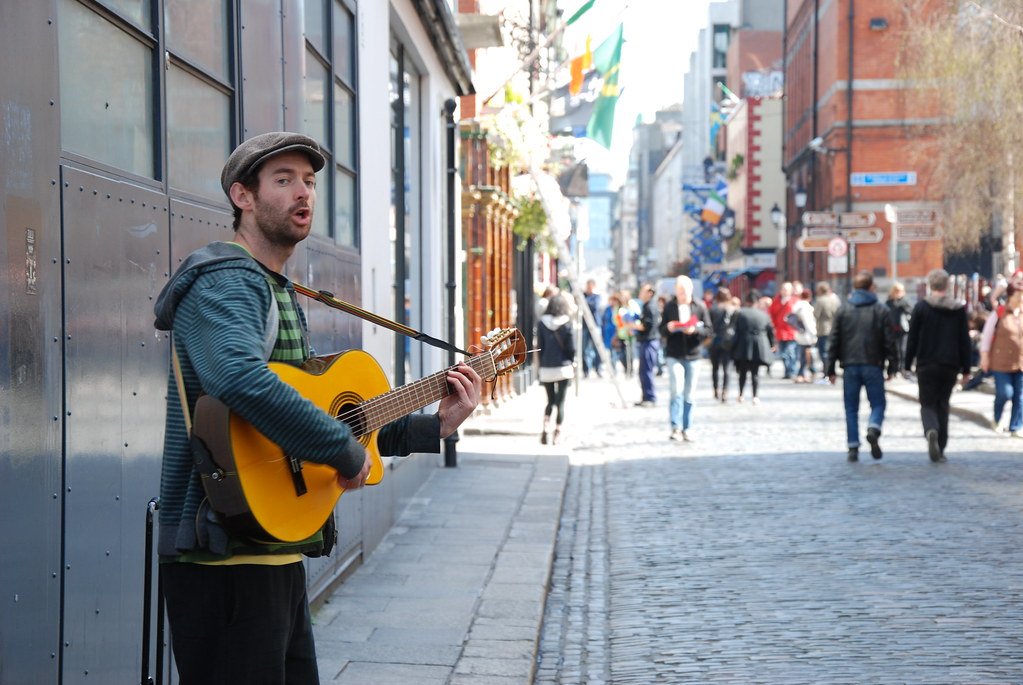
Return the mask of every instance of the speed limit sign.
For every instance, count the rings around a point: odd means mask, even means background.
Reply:
[[[827,250],[829,255],[836,257],[841,257],[846,255],[848,251],[848,243],[844,238],[836,236],[829,240]]]

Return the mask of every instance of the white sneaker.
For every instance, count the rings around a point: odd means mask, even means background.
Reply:
[[[1023,438],[1023,430],[1015,430],[1010,433],[1011,438],[1012,437]]]
[[[1007,417],[1003,416],[1000,422],[996,422],[992,419],[992,424],[994,432],[999,434],[1003,434],[1008,432],[1008,426],[1009,422]]]

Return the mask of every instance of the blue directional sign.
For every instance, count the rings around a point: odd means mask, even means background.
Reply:
[[[916,185],[917,181],[917,176],[916,172],[910,171],[896,171],[892,172],[862,172],[850,174],[850,181],[853,186],[864,186],[868,187],[877,186],[897,186]]]

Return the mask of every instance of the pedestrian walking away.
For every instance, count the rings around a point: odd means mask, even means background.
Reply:
[[[802,290],[788,317],[795,330],[795,341],[798,347],[798,367],[795,379],[796,383],[811,383],[814,375],[812,351],[817,341],[817,328],[812,305],[810,301],[812,294],[810,290]]]
[[[817,296],[813,304],[813,308],[817,329],[817,347],[818,355],[821,361],[821,369],[822,377],[819,382],[827,383],[826,372],[829,363],[827,357],[830,337],[835,315],[841,303],[838,297],[827,282],[819,282],[816,287]]]
[[[912,312],[912,307],[906,298],[905,286],[900,282],[894,282],[891,287],[886,305],[889,309],[889,313],[892,330],[895,335],[897,358],[895,373],[908,377],[908,370],[905,363],[907,339]]]
[[[759,370],[761,366],[770,367],[776,350],[776,342],[769,314],[759,305],[760,293],[755,288],[746,294],[744,307],[735,314],[735,340],[732,353],[738,376],[738,395],[735,401],[743,403],[747,377],[751,382],[752,404],[759,404]]]
[[[569,301],[564,294],[560,293],[550,297],[546,313],[541,317],[538,325],[539,363],[539,381],[545,389],[547,400],[544,412],[540,442],[547,445],[549,438],[554,445],[559,442],[564,416],[564,406],[570,380],[574,377],[575,345],[571,322]],[[550,419],[555,409],[557,412],[553,434],[550,434]]]
[[[660,349],[660,314],[655,297],[655,291],[652,285],[648,283],[642,286],[640,296],[642,304],[639,318],[632,325],[639,348],[639,372],[642,396],[637,405],[649,407],[656,405],[656,396],[654,381],[659,359]]]
[[[915,305],[910,318],[904,369],[908,371],[915,367],[922,425],[930,459],[934,462],[946,462],[945,451],[949,439],[948,430],[950,399],[960,373],[965,384],[969,377],[971,349],[965,303],[957,300],[948,292],[950,276],[944,269],[934,269],[927,276],[929,294]]]
[[[843,394],[847,433],[847,460],[857,461],[860,444],[858,421],[861,389],[865,390],[870,407],[866,437],[873,459],[881,459],[883,455],[880,442],[886,406],[886,399],[884,383],[886,361],[888,366],[888,377],[892,378],[896,370],[897,356],[894,336],[887,307],[879,302],[875,292],[873,277],[870,272],[860,271],[853,280],[854,290],[837,312],[831,334],[827,375],[833,385],[836,379],[836,364],[841,363],[843,370]]]
[[[588,377],[591,371],[595,372],[598,376],[602,375],[602,361],[590,332],[589,327],[584,324],[582,328],[583,348],[582,360],[583,366],[583,376]],[[599,325],[601,321],[600,314],[600,295],[595,291],[596,281],[591,279],[586,282],[584,293],[584,299],[587,307],[590,311],[594,322]]]
[[[730,373],[728,368],[731,364],[731,353],[734,343],[734,318],[737,308],[732,303],[732,295],[728,288],[720,287],[714,298],[714,302],[709,311],[711,330],[709,352],[714,399],[726,402],[727,398]]]
[[[316,203],[316,174],[327,161],[316,141],[299,133],[275,132],[250,138],[231,153],[222,171],[221,184],[235,211],[233,241],[215,242],[189,255],[161,292],[156,305],[156,328],[172,332],[174,371],[168,382],[160,500],[158,552],[174,657],[181,683],[316,684],[318,675],[302,557],[327,554],[335,539],[332,516],[313,536],[295,543],[258,541],[224,526],[204,497],[204,480],[192,451],[189,428],[200,395],[212,396],[269,438],[294,460],[335,468],[338,488],[359,489],[370,475],[371,459],[346,424],[309,402],[268,367],[267,360],[299,365],[311,357],[304,315],[296,300],[294,286],[282,273],[296,246],[310,234]],[[478,405],[482,380],[468,365],[460,364],[446,375],[451,391],[434,415],[419,414],[398,419],[380,430],[376,442],[382,455],[407,455],[413,452],[440,452],[440,438],[451,434]]]
[[[1006,302],[998,306],[985,323],[980,342],[981,360],[980,364],[982,371],[994,373],[995,391],[993,423],[996,431],[1003,432],[1007,430],[1015,437],[1023,437],[1023,324],[1021,320],[1021,306],[1023,302],[1023,289],[1010,282],[1005,290]],[[1003,414],[1006,403],[1011,403],[1011,410],[1005,423]]]
[[[665,305],[663,318],[659,327],[660,333],[666,338],[665,357],[669,381],[670,400],[669,405],[669,419],[671,427],[670,440],[692,441],[691,425],[697,374],[696,364],[700,358],[701,345],[712,333],[711,321],[707,310],[702,303],[693,300],[693,281],[687,276],[677,276],[675,288],[676,296]]]
[[[783,363],[784,370],[783,379],[791,379],[796,375],[798,358],[798,345],[795,339],[796,329],[788,319],[797,300],[794,294],[794,284],[785,281],[780,287],[778,293],[771,302],[769,311],[774,330],[780,357]]]

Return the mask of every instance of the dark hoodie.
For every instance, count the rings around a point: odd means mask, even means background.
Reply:
[[[291,284],[284,277],[266,270],[236,243],[213,243],[189,256],[162,290],[155,307],[157,330],[173,330],[173,342],[178,353],[190,412],[201,393],[215,396],[289,454],[300,459],[330,465],[346,477],[357,475],[364,461],[364,451],[347,426],[320,410],[269,370],[266,363],[277,336],[275,300],[267,280],[268,275],[292,291]],[[192,456],[173,372],[168,375],[167,409],[161,487],[159,554],[166,558],[199,551],[229,557],[234,546],[212,516],[198,516],[204,493]],[[439,420],[434,416],[416,415],[417,431],[409,431],[410,418],[400,419],[381,430],[377,440],[382,454],[389,455],[439,451]]]
[[[873,292],[858,289],[853,291],[837,312],[829,341],[828,367],[827,374],[834,376],[837,362],[841,362],[843,368],[852,365],[871,365],[883,367],[887,359],[890,373],[896,368],[896,341],[886,306],[880,303]]]
[[[956,368],[960,373],[968,374],[971,366],[971,347],[969,338],[968,321],[964,304],[943,293],[934,293],[916,304],[913,310],[907,340],[905,368],[911,369],[915,359],[917,368],[934,365]]]

